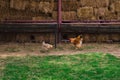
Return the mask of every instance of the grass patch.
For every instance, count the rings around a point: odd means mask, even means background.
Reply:
[[[85,54],[72,55],[64,56],[46,56],[42,57],[28,56],[22,58],[18,57],[10,57],[5,60],[6,62],[7,63],[3,66],[5,67],[3,71],[2,71],[4,74],[1,79],[6,80],[120,80],[120,58],[116,58],[115,56],[109,54],[95,53],[87,53]]]

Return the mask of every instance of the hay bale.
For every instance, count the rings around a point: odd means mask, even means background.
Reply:
[[[108,8],[104,7],[106,8],[102,7],[99,7],[101,8],[95,8],[94,11],[95,15],[98,16],[103,16],[103,17],[107,15],[108,13]]]
[[[36,20],[34,21],[39,20],[45,20],[45,17],[41,16],[36,16],[38,17],[32,17],[32,20]]]
[[[9,8],[10,4],[9,0],[0,0],[0,8],[5,8],[3,9]]]
[[[51,20],[51,18],[50,17],[40,16],[35,16],[37,17],[32,17],[32,20],[36,20],[34,21],[39,20]]]
[[[81,5],[79,1],[77,0],[73,0],[65,1],[67,0],[62,0],[62,11],[76,11],[77,9],[77,7],[78,9],[80,5]],[[56,11],[58,7],[58,2],[54,2],[54,7],[55,5],[54,10],[55,11]]]
[[[65,11],[67,12],[62,12],[62,20],[77,20],[77,13],[74,11]]]
[[[110,4],[115,2],[116,1],[120,1],[118,0],[109,0]]]
[[[82,6],[97,7],[104,7],[109,6],[109,0],[102,0],[104,1],[98,0],[80,0]]]
[[[97,38],[97,35],[95,34],[87,34],[83,35],[83,38],[85,42],[96,42]]]
[[[117,20],[118,18],[118,16],[114,13],[110,12],[103,18],[106,20]]]
[[[31,1],[29,4],[30,10],[34,12],[38,12],[39,10],[38,11],[39,3],[35,1]]]
[[[78,18],[84,20],[84,19],[87,20],[85,19],[89,20],[93,19],[94,15],[94,12],[92,7],[81,7],[77,9],[77,14]]]
[[[108,7],[110,2],[108,1],[110,0],[101,0],[103,1],[99,0],[96,0],[96,7]]]
[[[118,20],[120,20],[120,13],[118,13],[117,18],[118,16]]]
[[[50,34],[50,38],[49,39],[51,43],[55,43],[55,38],[54,33],[50,33],[49,36]]]
[[[28,33],[20,33],[16,35],[16,41],[21,42],[30,42],[30,34]]]
[[[52,18],[53,20],[57,20],[57,11],[53,11],[52,14]]]
[[[0,0],[0,8],[5,8],[6,7],[6,3],[5,0]]]
[[[110,5],[110,7],[112,10],[112,11],[116,12],[120,12],[120,1],[116,1]]]
[[[115,12],[109,11],[107,7],[103,8],[105,7],[101,7],[99,8],[95,8],[94,11],[96,17],[97,15],[98,19],[103,20],[117,20],[118,18]]]
[[[67,1],[62,1],[62,11],[76,11],[77,9],[80,5],[78,1],[79,0],[71,0]]]
[[[57,11],[58,9],[58,3],[56,2],[54,2],[54,6],[53,11]]]
[[[77,20],[77,13],[74,11],[66,11],[62,12],[62,20]],[[55,20],[57,20],[57,12],[55,10],[52,14],[52,18]]]
[[[98,35],[97,36],[97,42],[105,42],[109,40],[109,35],[107,34],[100,34]]]
[[[118,34],[111,34],[110,37],[111,40],[116,41],[120,41],[120,35]]]
[[[53,0],[35,0],[37,1],[47,2],[51,2]],[[34,0],[33,0],[33,1],[34,1]]]
[[[84,42],[91,42],[90,35],[88,34],[84,34],[83,38],[84,40]]]
[[[43,40],[43,38],[42,33],[40,34],[35,34],[36,42],[42,42]]]
[[[83,7],[86,6],[92,7],[96,7],[96,5],[95,0],[80,0],[80,2]]]
[[[34,33],[36,42],[42,42],[43,41],[50,42],[54,43],[54,34],[52,33],[47,34],[49,33],[37,33],[39,34],[35,34]]]
[[[96,34],[92,34],[91,36],[90,34],[91,42],[96,42],[97,40],[97,36],[99,35]]]
[[[18,10],[20,11],[16,10],[12,9],[13,10],[9,9],[11,10],[5,10],[7,11],[3,10],[2,16],[3,20],[32,20],[32,16],[34,16],[30,14],[32,13],[28,13],[27,15],[26,11]],[[1,13],[1,12],[0,11],[0,13]],[[34,15],[35,15],[35,14],[34,13]]]
[[[46,14],[48,13],[52,13],[52,12],[54,8],[54,2],[49,3],[51,2],[40,2],[39,5],[38,9],[40,9],[38,10]]]
[[[9,8],[0,8],[0,19],[3,20],[7,19],[10,15],[9,12]]]
[[[28,1],[24,0],[10,0],[10,8],[13,8],[19,10],[25,10],[29,3]]]

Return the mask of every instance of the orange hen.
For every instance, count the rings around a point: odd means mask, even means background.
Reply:
[[[81,48],[83,40],[83,39],[80,35],[74,38],[69,38],[70,42],[75,45],[76,48]]]

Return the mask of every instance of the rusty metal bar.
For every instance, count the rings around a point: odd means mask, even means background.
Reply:
[[[120,21],[119,23],[61,23],[64,24],[75,24],[88,25],[88,24],[91,25],[95,25],[104,24],[113,25],[117,24],[115,25],[120,25]]]
[[[20,24],[25,23],[29,23],[31,24],[36,23],[34,24],[41,23],[57,23],[57,21],[53,20],[48,21],[48,20],[39,21],[29,20],[4,20],[0,21],[2,23],[22,23]]]
[[[99,22],[104,23],[102,22],[106,23],[110,22],[108,23],[113,22],[120,22],[120,20],[63,20],[62,23],[101,23]]]
[[[62,20],[61,15],[62,17],[61,10],[60,12],[61,8],[59,8],[58,11],[58,21],[54,20],[42,20],[38,21],[32,20],[4,20],[0,21],[2,23],[56,23],[56,22],[60,24],[63,23],[119,23],[120,21],[120,20]],[[60,7],[60,4],[59,5]]]
[[[58,30],[57,28],[58,32],[57,30],[58,34],[58,39],[57,37],[58,41],[59,44],[61,37],[61,29],[62,17],[62,11],[61,13],[62,9],[62,0],[58,0],[58,18],[57,16],[58,20],[57,18],[58,26]]]

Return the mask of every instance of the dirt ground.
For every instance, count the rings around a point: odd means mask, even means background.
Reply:
[[[1,58],[5,58],[11,56],[18,56],[20,57],[29,55],[32,56],[32,55],[39,56],[54,55],[68,55],[84,53],[95,52],[105,53],[109,53],[114,55],[120,57],[120,43],[110,43],[112,44],[108,43],[110,44],[104,43],[83,43],[82,48],[80,49],[75,49],[75,48],[72,44],[68,43],[66,43],[58,44],[56,49],[54,48],[49,50],[45,50],[44,47],[43,49],[41,43],[0,43],[0,56]]]

